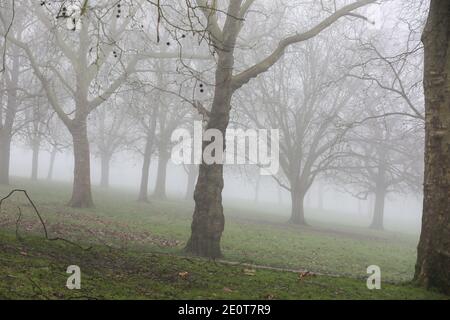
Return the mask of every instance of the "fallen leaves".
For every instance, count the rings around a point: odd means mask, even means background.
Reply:
[[[301,281],[306,278],[309,277],[314,277],[317,275],[309,271],[303,271],[305,272],[300,272],[298,275],[298,280]]]

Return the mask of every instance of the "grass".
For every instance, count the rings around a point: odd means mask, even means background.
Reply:
[[[0,194],[4,195],[14,187],[26,188],[43,216],[51,236],[60,236],[85,246],[94,246],[91,250],[86,251],[65,242],[43,240],[40,223],[22,196],[16,196],[7,202],[0,216],[0,297],[9,299],[22,298],[43,298],[58,299],[75,298],[118,299],[223,299],[438,299],[447,297],[412,286],[407,281],[411,279],[414,267],[416,240],[414,236],[388,232],[375,232],[362,228],[336,227],[313,221],[313,227],[295,227],[287,225],[283,217],[231,205],[226,206],[226,224],[222,245],[225,260],[292,269],[304,269],[329,275],[308,276],[299,280],[299,273],[258,269],[250,276],[243,265],[231,265],[183,256],[182,249],[189,235],[192,210],[191,202],[169,200],[165,201],[153,199],[148,205],[136,202],[134,193],[126,190],[94,190],[96,208],[79,210],[66,207],[65,202],[69,199],[70,185],[63,183],[35,183],[22,179],[15,179],[14,186],[0,188]],[[382,290],[368,290],[365,285],[366,267],[373,264],[380,266],[382,273]],[[79,265],[82,271],[82,290],[69,290],[64,287],[67,279],[66,268],[72,264]],[[22,240],[16,238],[15,229],[18,211],[17,206],[21,207],[23,213],[18,231]]]

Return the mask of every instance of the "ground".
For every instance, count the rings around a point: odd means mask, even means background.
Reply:
[[[224,260],[236,263],[232,264],[184,256],[182,249],[189,234],[193,203],[179,200],[151,200],[149,204],[135,202],[136,195],[133,191],[94,189],[96,207],[92,209],[72,209],[65,206],[70,194],[70,185],[65,183],[33,183],[24,179],[13,179],[13,186],[0,186],[0,196],[4,196],[14,187],[27,189],[45,221],[50,238],[59,237],[72,241],[71,243],[61,240],[50,241],[45,239],[40,222],[23,195],[18,194],[4,203],[0,217],[0,298],[13,299],[207,299],[448,299],[449,297],[415,287],[409,281],[413,274],[417,236],[391,232],[370,231],[363,228],[348,228],[311,221],[312,227],[289,226],[285,222],[285,218],[239,205],[226,205],[226,224],[223,240]],[[380,266],[382,273],[382,290],[368,290],[366,286],[366,267],[373,264]],[[82,275],[81,290],[68,290],[65,286],[68,275],[65,271],[69,265],[79,265]],[[266,266],[283,269],[263,269],[257,266]],[[18,225],[19,207],[22,213]],[[304,273],[309,270],[313,275]]]

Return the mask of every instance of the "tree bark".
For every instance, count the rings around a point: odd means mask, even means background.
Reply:
[[[291,191],[291,217],[289,221],[289,223],[297,225],[307,225],[305,218],[304,211],[304,201],[306,193],[306,192],[301,189],[302,188],[297,188],[293,187]]]
[[[55,147],[53,147],[52,150],[50,157],[50,161],[47,176],[47,180],[52,180],[54,165],[57,153],[57,148]]]
[[[450,295],[450,1],[444,0],[432,0],[427,23],[424,31],[422,40],[424,45],[425,53],[424,75],[426,134],[425,159],[424,194],[422,228],[418,249],[417,260],[414,279],[421,285],[427,288],[435,288]]]
[[[160,199],[166,199],[166,184],[167,166],[169,158],[169,155],[167,151],[165,146],[164,146],[160,148],[160,150],[158,160],[158,164],[156,184],[155,185],[154,196]]]
[[[9,178],[10,158],[10,154],[11,136],[8,134],[0,134],[0,184],[7,185],[9,185]]]
[[[109,187],[110,167],[111,156],[107,154],[102,154],[101,157],[101,173],[100,186],[104,188],[108,188]]]
[[[87,126],[86,119],[77,119],[77,121],[72,123],[70,130],[73,139],[74,161],[74,176],[72,196],[71,200],[69,202],[69,206],[73,207],[82,208],[93,207],[93,202],[91,190],[90,169],[90,151],[87,133]]]
[[[213,258],[217,258],[222,256],[220,245],[220,241],[224,227],[224,219],[222,201],[222,192],[224,184],[223,175],[223,164],[209,164],[202,163],[199,168],[199,174],[194,193],[195,206],[191,228],[191,236],[185,248],[187,252],[197,255]],[[230,52],[220,52],[216,74],[216,84],[221,84],[215,86],[214,98],[209,120],[207,125],[207,129],[212,128],[219,130],[224,138],[229,119],[233,90],[231,87],[231,80],[234,61],[233,52],[230,48]],[[209,142],[204,141],[202,145],[202,151],[204,151]],[[224,151],[226,147],[224,139]],[[234,48],[234,45],[229,47]]]
[[[185,250],[190,253],[211,258],[217,258],[222,256],[220,242],[225,223],[222,202],[222,192],[224,184],[223,175],[223,162],[206,165],[203,161],[199,168],[199,174],[194,194],[195,206],[191,228],[191,236],[187,243]],[[222,40],[217,43],[217,51],[218,57],[215,78],[214,97],[209,118],[206,129],[217,129],[222,135],[224,152],[226,148],[226,131],[229,121],[231,106],[231,101],[234,91],[239,87],[233,85],[234,50],[242,21],[237,19],[241,6],[242,0],[236,0],[229,3],[227,15],[223,28]],[[202,153],[209,143],[204,141],[202,145]]]
[[[37,181],[38,177],[39,157],[40,146],[40,142],[39,139],[35,139],[35,141],[33,141],[32,150],[32,165],[31,180]]]

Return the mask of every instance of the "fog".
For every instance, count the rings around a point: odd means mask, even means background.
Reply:
[[[308,218],[322,222],[330,222],[334,224],[360,227],[370,224],[373,213],[373,199],[359,200],[344,192],[335,186],[329,185],[321,189],[317,184],[312,186],[305,200],[306,214]],[[287,191],[279,188],[278,184],[269,177],[263,177],[256,197],[256,181],[249,179],[244,175],[240,176],[232,172],[224,174],[225,182],[223,193],[224,202],[233,207],[245,206],[253,208],[261,213],[262,220],[269,214],[283,217],[288,220],[290,211],[290,196]],[[422,212],[422,200],[420,195],[387,196],[385,211],[385,229],[392,231],[397,231],[419,235]],[[140,178],[141,164],[137,158],[119,152],[111,162],[111,174],[110,183],[112,188],[125,189],[130,192],[137,193]],[[170,198],[177,199],[184,199],[188,179],[184,168],[169,162],[167,173],[167,192]],[[31,174],[31,165],[32,153],[28,148],[16,147],[12,149],[11,174],[18,177],[29,178]],[[70,184],[73,173],[73,155],[69,152],[58,154],[53,170],[54,180]],[[50,160],[50,155],[47,151],[40,154],[39,177],[43,179],[47,177]],[[101,165],[98,159],[92,158],[92,178],[93,184],[99,186],[101,171]],[[157,161],[152,161],[150,173],[150,194],[154,188],[157,171]],[[313,209],[314,212],[308,213],[308,209]],[[318,196],[320,191],[323,197]]]
[[[389,281],[398,282],[428,276],[428,270],[418,276],[414,261],[427,260],[427,243],[436,243],[447,255],[446,215],[444,182],[447,155],[441,154],[447,126],[435,111],[447,102],[436,102],[432,113],[426,107],[444,96],[439,91],[427,96],[448,78],[426,67],[445,64],[427,62],[426,29],[430,1],[414,0],[230,0],[226,1],[76,0],[55,1],[13,0],[0,2],[0,237],[21,237],[24,232],[33,239],[60,240],[75,246],[128,250],[156,254],[167,254],[172,260],[159,259],[156,265],[174,264],[179,279],[190,279],[179,257],[222,259],[225,264],[243,264],[274,271],[299,272],[299,281],[315,272],[348,277],[354,282],[367,274],[369,266],[381,268]],[[166,267],[158,279],[164,287],[169,284]],[[236,292],[225,283],[220,285],[226,294]],[[80,254],[80,264],[90,260]],[[439,158],[443,164],[429,164]],[[426,237],[439,237],[434,242]]]
[[[241,204],[288,220],[291,224],[306,225],[308,220],[333,225],[362,226],[418,234],[421,218],[421,184],[423,177],[424,107],[423,88],[419,85],[423,72],[423,49],[419,40],[425,21],[425,11],[418,15],[414,13],[425,6],[424,2],[390,1],[372,6],[370,0],[353,3],[342,1],[342,9],[327,17],[333,11],[331,3],[247,2],[236,15],[248,15],[233,28],[229,25],[238,3],[204,4],[203,9],[177,3],[162,6],[156,19],[144,3],[135,6],[134,2],[112,5],[99,1],[89,5],[93,14],[106,14],[109,18],[83,17],[82,3],[61,4],[51,1],[33,5],[37,21],[27,26],[28,12],[15,13],[5,36],[4,89],[2,96],[2,145],[1,182],[7,185],[12,177],[73,182],[72,196],[69,205],[73,207],[92,207],[95,203],[90,187],[126,189],[145,202],[152,198],[190,201],[194,208],[194,223],[204,210],[213,215],[217,206],[218,219],[222,220],[222,204]],[[51,34],[40,33],[40,26],[47,28]],[[7,16],[2,16],[3,25],[7,26]],[[198,199],[208,197],[194,202],[194,189]],[[270,16],[262,14],[267,10],[272,12]]]

